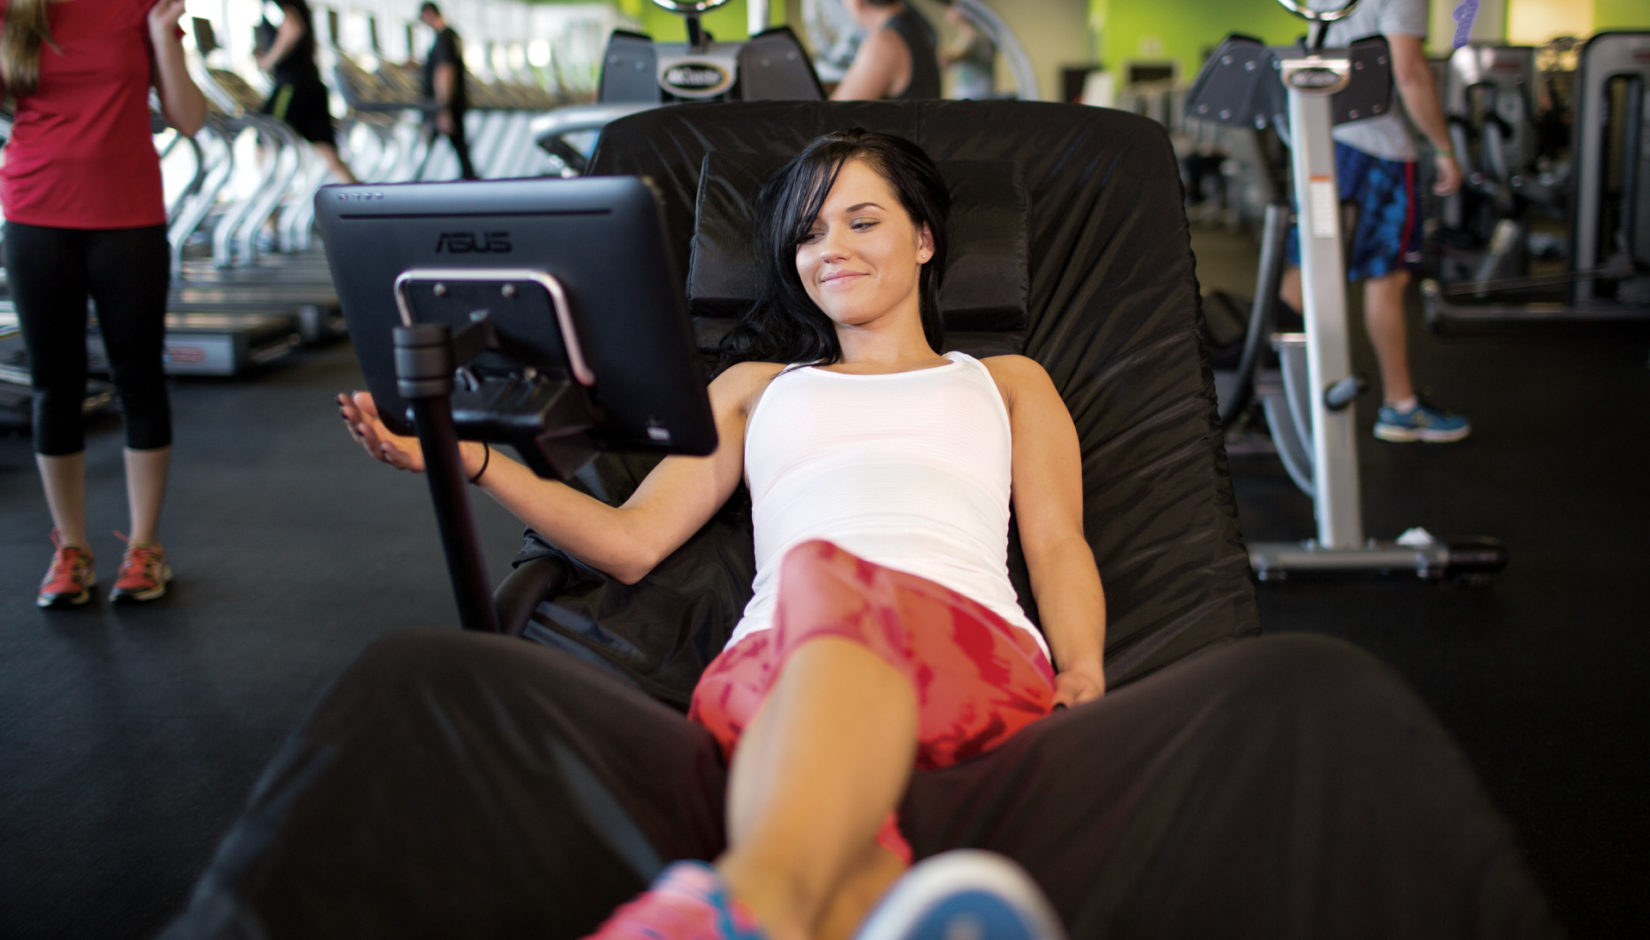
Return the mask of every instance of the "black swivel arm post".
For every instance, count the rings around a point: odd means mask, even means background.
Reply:
[[[565,481],[593,456],[597,448],[590,432],[598,417],[586,391],[595,378],[581,354],[565,292],[552,275],[528,269],[418,269],[405,270],[395,282],[402,323],[393,330],[396,391],[406,401],[420,442],[450,576],[464,629],[500,632],[499,620],[476,532],[458,447],[459,438],[510,445],[538,476]]]
[[[445,323],[420,323],[394,328],[394,349],[398,390],[411,406],[454,592],[458,602],[461,624],[464,629],[498,632],[497,620],[468,498],[451,403],[457,360],[454,335]],[[481,323],[464,331],[486,329]]]

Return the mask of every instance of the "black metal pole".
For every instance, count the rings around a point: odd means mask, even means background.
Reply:
[[[451,331],[445,324],[422,324],[396,328],[394,332],[396,368],[399,392],[411,406],[426,466],[426,475],[463,629],[498,632],[497,619],[466,491],[466,482],[451,407],[454,366]]]

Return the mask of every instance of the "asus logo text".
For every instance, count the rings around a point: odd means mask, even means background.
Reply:
[[[510,253],[513,249],[509,237],[509,233],[500,231],[483,233],[457,232],[444,232],[439,235],[436,249],[437,253],[461,254],[474,253]]]

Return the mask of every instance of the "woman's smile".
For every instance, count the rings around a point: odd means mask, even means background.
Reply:
[[[829,287],[840,287],[851,286],[857,283],[867,275],[856,271],[843,270],[827,273],[821,279],[821,283]]]

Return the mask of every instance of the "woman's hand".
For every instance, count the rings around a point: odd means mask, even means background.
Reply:
[[[1106,693],[1106,682],[1103,670],[1098,663],[1081,665],[1061,670],[1055,677],[1055,687],[1054,707],[1071,707],[1099,699]]]
[[[152,41],[157,46],[176,39],[181,18],[185,11],[185,0],[155,0],[148,13],[148,24]]]
[[[353,439],[363,447],[370,456],[393,467],[412,472],[423,472],[425,468],[421,447],[417,438],[394,434],[383,423],[371,394],[367,392],[356,392],[351,395],[340,394],[336,397],[340,413]]]

